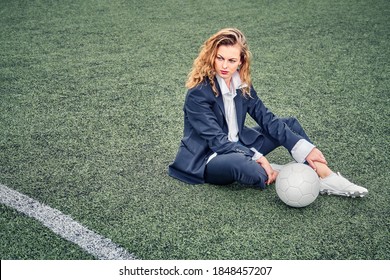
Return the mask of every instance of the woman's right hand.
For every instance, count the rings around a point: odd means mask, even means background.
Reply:
[[[316,167],[315,162],[319,162],[324,164],[327,165],[327,162],[324,156],[320,150],[316,148],[312,148],[314,149],[307,155],[306,160],[311,167],[316,171]]]
[[[275,181],[277,176],[278,176],[278,172],[274,170],[268,161],[265,156],[263,156],[259,158],[259,159],[255,161],[260,164],[266,172],[268,177],[268,179],[265,183],[268,185],[272,184]]]

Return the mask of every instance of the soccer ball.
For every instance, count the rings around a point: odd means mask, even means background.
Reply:
[[[300,163],[292,163],[283,167],[277,176],[275,185],[277,194],[282,201],[288,205],[294,207],[304,207],[312,203],[317,197],[319,193],[320,189],[320,184],[318,176],[314,170],[310,166]]]

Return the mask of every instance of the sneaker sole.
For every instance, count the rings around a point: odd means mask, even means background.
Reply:
[[[322,195],[326,194],[329,195],[336,195],[350,197],[355,198],[359,197],[363,197],[369,193],[367,192],[358,192],[360,191],[352,192],[341,192],[335,191],[328,189],[323,189],[325,190],[321,190],[320,193]]]

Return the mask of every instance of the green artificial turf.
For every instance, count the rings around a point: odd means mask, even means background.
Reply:
[[[22,215],[14,210],[8,208],[0,204],[1,215],[0,218],[0,227],[1,225],[0,236],[1,241],[0,244],[1,259],[12,260],[64,260],[93,259],[93,257],[88,254],[76,245],[66,241],[58,236],[35,220]]]
[[[71,216],[82,224],[122,246],[141,259],[390,259],[389,125],[389,56],[390,4],[387,0],[261,1],[177,1],[142,1],[104,0],[66,1],[33,0],[29,1],[1,1],[0,12],[0,182]],[[188,185],[167,176],[167,167],[174,158],[182,135],[183,116],[182,109],[186,90],[183,84],[201,45],[208,37],[224,27],[237,27],[246,34],[253,56],[252,79],[257,92],[272,111],[281,116],[295,115],[316,144],[325,154],[331,167],[356,183],[368,187],[370,194],[361,200],[322,195],[310,206],[300,209],[290,208],[279,200],[273,185],[262,191],[234,184],[228,186]],[[40,228],[38,224],[1,206],[1,259],[88,259],[92,256],[70,251],[67,242],[53,250],[46,243],[62,244],[57,237]],[[268,156],[271,162],[285,163],[291,160],[285,150],[278,149]],[[24,247],[35,248],[29,254]]]

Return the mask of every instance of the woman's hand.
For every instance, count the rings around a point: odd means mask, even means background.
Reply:
[[[316,170],[316,167],[315,162],[319,162],[324,164],[327,165],[327,162],[324,156],[320,150],[316,148],[314,148],[308,155],[306,158],[306,160],[311,167],[315,170]]]
[[[256,162],[260,164],[266,172],[268,177],[268,179],[265,183],[268,185],[272,184],[275,181],[278,174],[278,172],[274,170],[273,169],[268,161],[265,156],[263,156],[256,161]]]

